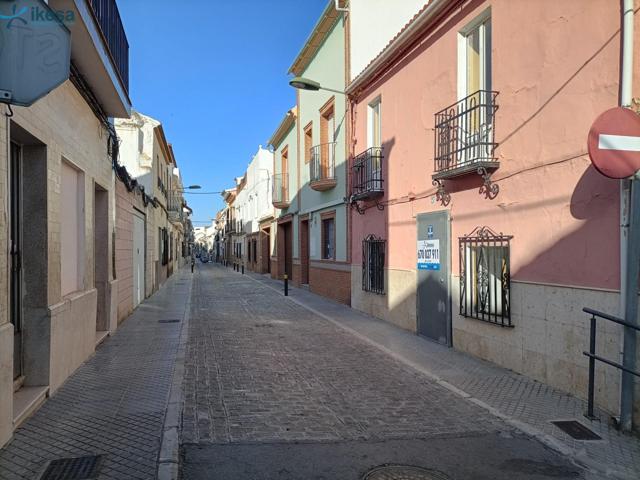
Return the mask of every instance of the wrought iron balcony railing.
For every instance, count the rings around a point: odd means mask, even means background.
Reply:
[[[310,184],[311,188],[321,191],[327,190],[336,186],[335,167],[335,152],[336,142],[331,142],[317,145],[311,148],[310,169]]]
[[[129,46],[127,38],[119,12],[118,7],[115,0],[89,0],[92,10],[99,25],[107,45],[114,64],[124,87],[127,92],[129,91]]]
[[[487,171],[498,168],[499,164],[494,156],[494,152],[497,145],[495,141],[495,113],[497,109],[496,98],[499,92],[480,90],[435,114],[435,155],[433,180],[438,180],[449,178],[471,172],[484,170],[485,175]]]
[[[384,194],[382,169],[383,163],[383,147],[372,147],[356,156],[353,162],[352,169],[352,200],[363,200],[369,198],[376,198]]]
[[[290,203],[289,196],[288,174],[285,173],[273,174],[272,202],[273,206],[280,209],[288,208]]]
[[[174,222],[182,222],[184,219],[184,215],[182,211],[182,209],[176,210],[178,209],[168,209],[168,215],[169,221]]]

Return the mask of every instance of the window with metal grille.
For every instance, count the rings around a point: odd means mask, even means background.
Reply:
[[[459,238],[460,280],[460,315],[485,321],[506,327],[512,327],[510,312],[510,240],[514,237],[496,233],[486,226],[474,229],[470,234]]]
[[[386,240],[370,235],[363,240],[362,249],[362,287],[364,291],[380,294],[384,294],[384,272],[385,258]]]

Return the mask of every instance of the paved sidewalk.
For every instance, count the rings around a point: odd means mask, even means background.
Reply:
[[[582,415],[587,409],[584,401],[529,378],[429,341],[382,321],[304,290],[290,287],[289,300],[299,305],[354,334],[402,362],[427,375],[439,384],[491,412],[524,432],[534,436],[553,448],[567,455],[596,474],[596,479],[605,476],[623,479],[640,479],[640,439],[621,433],[609,425],[606,415],[601,413],[598,421],[590,421]],[[576,419],[603,437],[598,441],[577,441],[549,422],[560,419]],[[251,278],[279,292],[283,291],[282,281],[274,280],[266,276],[248,273]]]
[[[158,323],[159,320],[183,320],[190,295],[191,274],[183,269],[174,274],[160,290],[138,307],[119,329],[98,348],[95,355],[79,368],[55,394],[29,419],[17,430],[11,443],[0,451],[0,480],[37,479],[47,463],[52,459],[99,455],[104,456],[99,479],[155,479],[165,413],[182,323]]]

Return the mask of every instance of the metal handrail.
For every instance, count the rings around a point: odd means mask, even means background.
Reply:
[[[582,311],[591,315],[590,324],[590,342],[589,351],[583,351],[583,354],[589,358],[589,377],[587,407],[586,417],[592,419],[596,418],[593,413],[594,407],[595,371],[595,360],[599,361],[640,378],[640,372],[632,370],[625,366],[607,359],[596,354],[596,324],[597,318],[601,318],[634,330],[640,331],[640,325],[634,324],[615,316],[609,314],[585,307]]]

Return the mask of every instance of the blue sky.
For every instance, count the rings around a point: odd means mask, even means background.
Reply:
[[[328,0],[184,0],[178,3],[167,0],[120,0],[118,4],[130,45],[130,95],[135,109],[162,121],[168,141],[172,143],[185,185],[198,184],[203,187],[200,192],[221,190],[231,186],[233,177],[241,175],[260,144],[265,145],[287,110],[295,104],[295,91],[288,84],[287,70],[307,38]],[[220,195],[186,195],[194,211],[193,220],[198,221],[209,220],[223,204]]]

